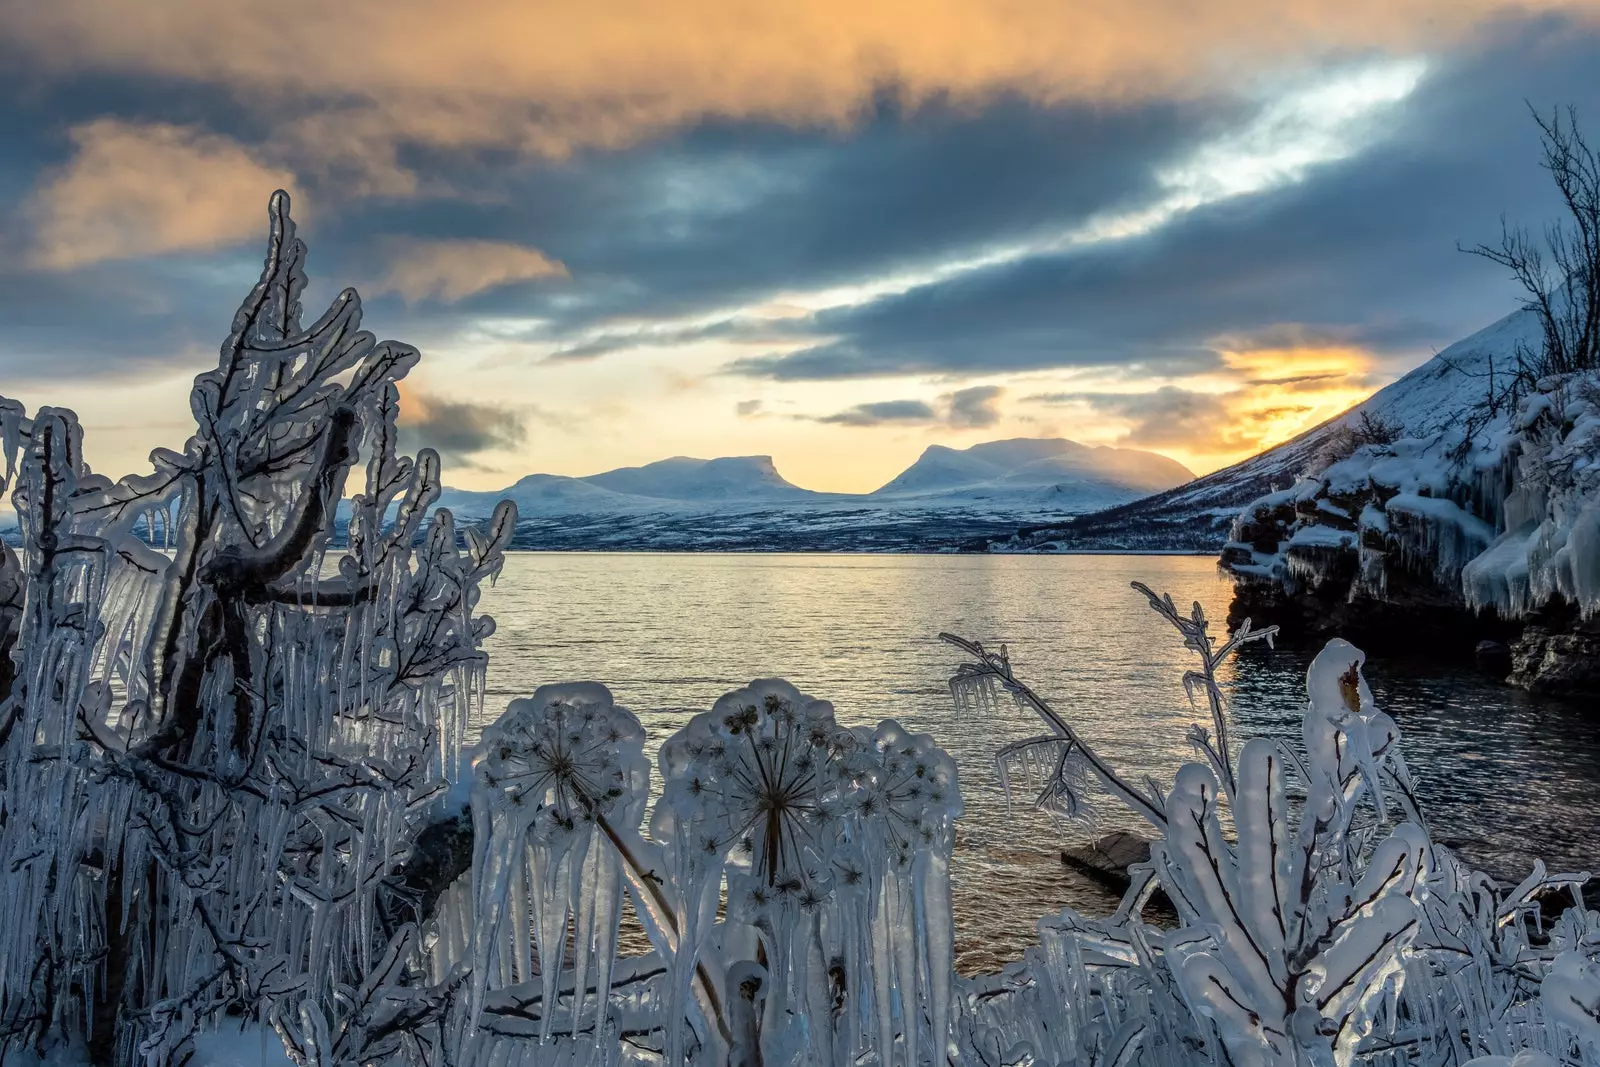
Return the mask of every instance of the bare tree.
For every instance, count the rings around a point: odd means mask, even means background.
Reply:
[[[1576,108],[1569,105],[1564,113],[1554,109],[1548,119],[1529,108],[1541,132],[1542,166],[1551,174],[1560,193],[1567,217],[1545,226],[1541,243],[1524,228],[1510,226],[1502,216],[1502,236],[1498,246],[1481,244],[1463,250],[1507,268],[1526,293],[1525,307],[1537,314],[1542,334],[1540,352],[1518,351],[1517,369],[1507,387],[1519,391],[1540,378],[1600,368],[1600,154],[1586,141],[1578,125]]]

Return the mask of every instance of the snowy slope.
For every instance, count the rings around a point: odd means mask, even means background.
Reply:
[[[1499,372],[1513,362],[1518,343],[1538,346],[1538,325],[1533,315],[1521,309],[1449,347],[1359,405],[1273,449],[1165,492],[1063,523],[1026,529],[1016,536],[992,543],[992,549],[1025,551],[1046,548],[1106,548],[1219,550],[1227,538],[1229,524],[1246,503],[1293,483],[1313,459],[1344,428],[1357,423],[1365,411],[1409,436],[1427,436],[1449,427],[1484,398],[1491,365]]]

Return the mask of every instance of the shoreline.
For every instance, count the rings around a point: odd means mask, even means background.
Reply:
[[[1093,556],[1172,556],[1217,557],[1219,552],[1187,549],[1080,549],[1044,552],[1014,551],[986,552],[969,552],[956,549],[853,549],[717,548],[695,549],[673,548],[535,548],[513,547],[506,552],[521,554],[570,555],[751,556],[759,555],[811,556],[919,556],[1010,557]]]

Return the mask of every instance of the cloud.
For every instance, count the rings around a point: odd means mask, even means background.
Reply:
[[[497,405],[446,399],[412,389],[404,393],[400,426],[404,448],[430,447],[442,454],[460,461],[476,453],[494,450],[511,450],[523,444],[527,436],[524,418],[518,411]]]
[[[741,417],[754,416],[762,411],[763,403],[760,399],[749,399],[738,401],[735,406],[735,413]]]
[[[1021,403],[1078,409],[1080,419],[1116,433],[1115,443],[1164,450],[1206,470],[1237,460],[1287,440],[1358,403],[1388,379],[1373,372],[1374,358],[1368,353],[1350,347],[1223,351],[1223,369],[1205,376],[1202,388],[1167,384],[1144,390],[1055,391],[1025,395]]]
[[[994,425],[1001,417],[996,403],[1004,391],[1000,386],[988,385],[966,388],[943,397],[948,403],[946,420],[950,425],[960,428],[984,428]]]
[[[1496,25],[1488,48],[1429,48],[1429,73],[1403,104],[1384,113],[1381,146],[1305,173],[1301,182],[1193,211],[1144,236],[979,269],[907,292],[860,296],[860,305],[820,311],[795,299],[822,291],[849,293],[936,265],[1129,213],[1169,192],[1156,178],[1211,143],[1235,144],[1274,97],[1248,62],[1234,68],[1237,93],[1169,99],[1150,94],[1091,102],[1032,91],[905,102],[891,86],[850,115],[851,128],[770,125],[757,116],[701,114],[667,135],[610,151],[580,151],[558,165],[528,166],[513,154],[481,151],[471,122],[453,135],[445,106],[404,120],[430,123],[432,149],[399,148],[380,114],[357,142],[339,137],[368,96],[310,101],[299,88],[234,100],[212,82],[150,79],[148,65],[255,62],[253,57],[137,55],[114,64],[89,45],[55,90],[30,58],[0,77],[18,104],[0,127],[0,188],[23,192],[57,149],[58,131],[100,113],[124,114],[123,126],[203,121],[269,169],[294,125],[294,140],[343,146],[359,201],[341,200],[310,154],[292,156],[304,190],[296,205],[320,210],[307,227],[315,287],[383,273],[388,238],[494,237],[568,266],[571,283],[487,288],[455,303],[404,300],[398,291],[368,300],[370,326],[447,354],[507,342],[494,358],[532,363],[558,349],[593,355],[636,347],[683,347],[687,374],[722,354],[743,373],[784,380],[912,377],[950,382],[925,391],[890,384],[870,396],[920,396],[938,412],[936,393],[1013,372],[1085,367],[1140,380],[1114,389],[1154,387],[1169,379],[1198,389],[1243,387],[1215,380],[1230,349],[1293,342],[1270,331],[1287,320],[1313,341],[1361,347],[1399,368],[1514,307],[1516,292],[1492,268],[1454,252],[1455,242],[1492,238],[1502,209],[1537,228],[1549,204],[1522,98],[1600,106],[1592,76],[1597,37],[1583,25],[1558,18]],[[0,370],[111,375],[152,360],[204,365],[258,266],[264,195],[244,205],[248,244],[241,252],[50,274],[10,274],[0,289]],[[594,365],[541,368],[581,382],[626,372],[628,355]],[[740,316],[784,303],[784,318],[748,323]],[[1343,70],[1349,56],[1327,55],[1318,73]],[[520,111],[517,122],[545,121],[536,107]]]
[[[1119,440],[1123,443],[1155,448],[1196,445],[1228,433],[1233,422],[1227,403],[1221,396],[1196,392],[1168,385],[1146,393],[1087,393],[1080,396],[1095,413],[1112,415],[1130,422],[1131,426]]]
[[[71,128],[70,135],[76,151],[70,162],[46,177],[27,205],[35,227],[31,261],[47,269],[66,270],[101,261],[176,252],[213,250],[264,233],[265,206],[272,190],[294,185],[292,173],[264,162],[235,141],[191,127],[101,119]]]
[[[866,427],[902,423],[925,423],[933,421],[935,417],[934,409],[926,402],[915,400],[893,400],[858,404],[848,410],[825,416],[814,417],[814,421],[857,427]]]
[[[521,281],[569,276],[565,266],[536,249],[509,242],[465,239],[423,240],[403,239],[391,243],[392,265],[377,287],[377,292],[397,292],[410,302],[431,297],[450,304],[480,292]]]
[[[841,412],[823,416],[795,416],[810,421],[856,427],[870,427],[886,425],[917,425],[944,426],[956,429],[988,428],[1001,420],[997,402],[1004,392],[1002,387],[991,385],[971,387],[937,397],[937,406],[918,399],[902,399],[858,404]]]
[[[1009,92],[1043,102],[1185,96],[1236,83],[1241,70],[1285,69],[1333,54],[1444,48],[1485,32],[1502,13],[1534,11],[1592,12],[1590,0],[1414,0],[1405,4],[1327,0],[1223,0],[1198,6],[1170,0],[1065,3],[1053,0],[932,0],[914,7],[829,0],[772,7],[761,0],[687,0],[679,3],[492,0],[466,5],[440,0],[359,0],[331,6],[307,0],[253,0],[219,5],[201,0],[148,0],[132,8],[118,0],[53,0],[6,5],[3,25],[12,61],[45,74],[130,74],[213,86],[285,125],[312,114],[296,133],[299,149],[378,175],[380,188],[405,188],[397,145],[506,149],[557,157],[584,147],[617,148],[711,116],[837,127],[857,119],[887,87],[911,104],[944,98],[979,106]]]

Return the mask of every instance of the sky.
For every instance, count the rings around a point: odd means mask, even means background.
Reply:
[[[495,490],[532,471],[578,475],[674,456],[771,455],[788,479],[813,490],[867,491],[889,480],[928,447],[1040,435],[1158,451],[1203,474],[1323,421],[1519,303],[1500,269],[1457,248],[1499,238],[1501,216],[1537,228],[1556,216],[1529,109],[1574,105],[1600,138],[1600,0],[883,0],[544,0],[228,0],[0,0],[0,394],[79,412],[90,465],[111,476],[147,468],[147,452],[187,438],[189,382],[209,366],[261,264],[269,193],[285,187],[310,250],[308,314],[348,284],[363,293],[368,330],[420,346],[425,358],[402,387],[406,442],[439,449],[449,485]]]

